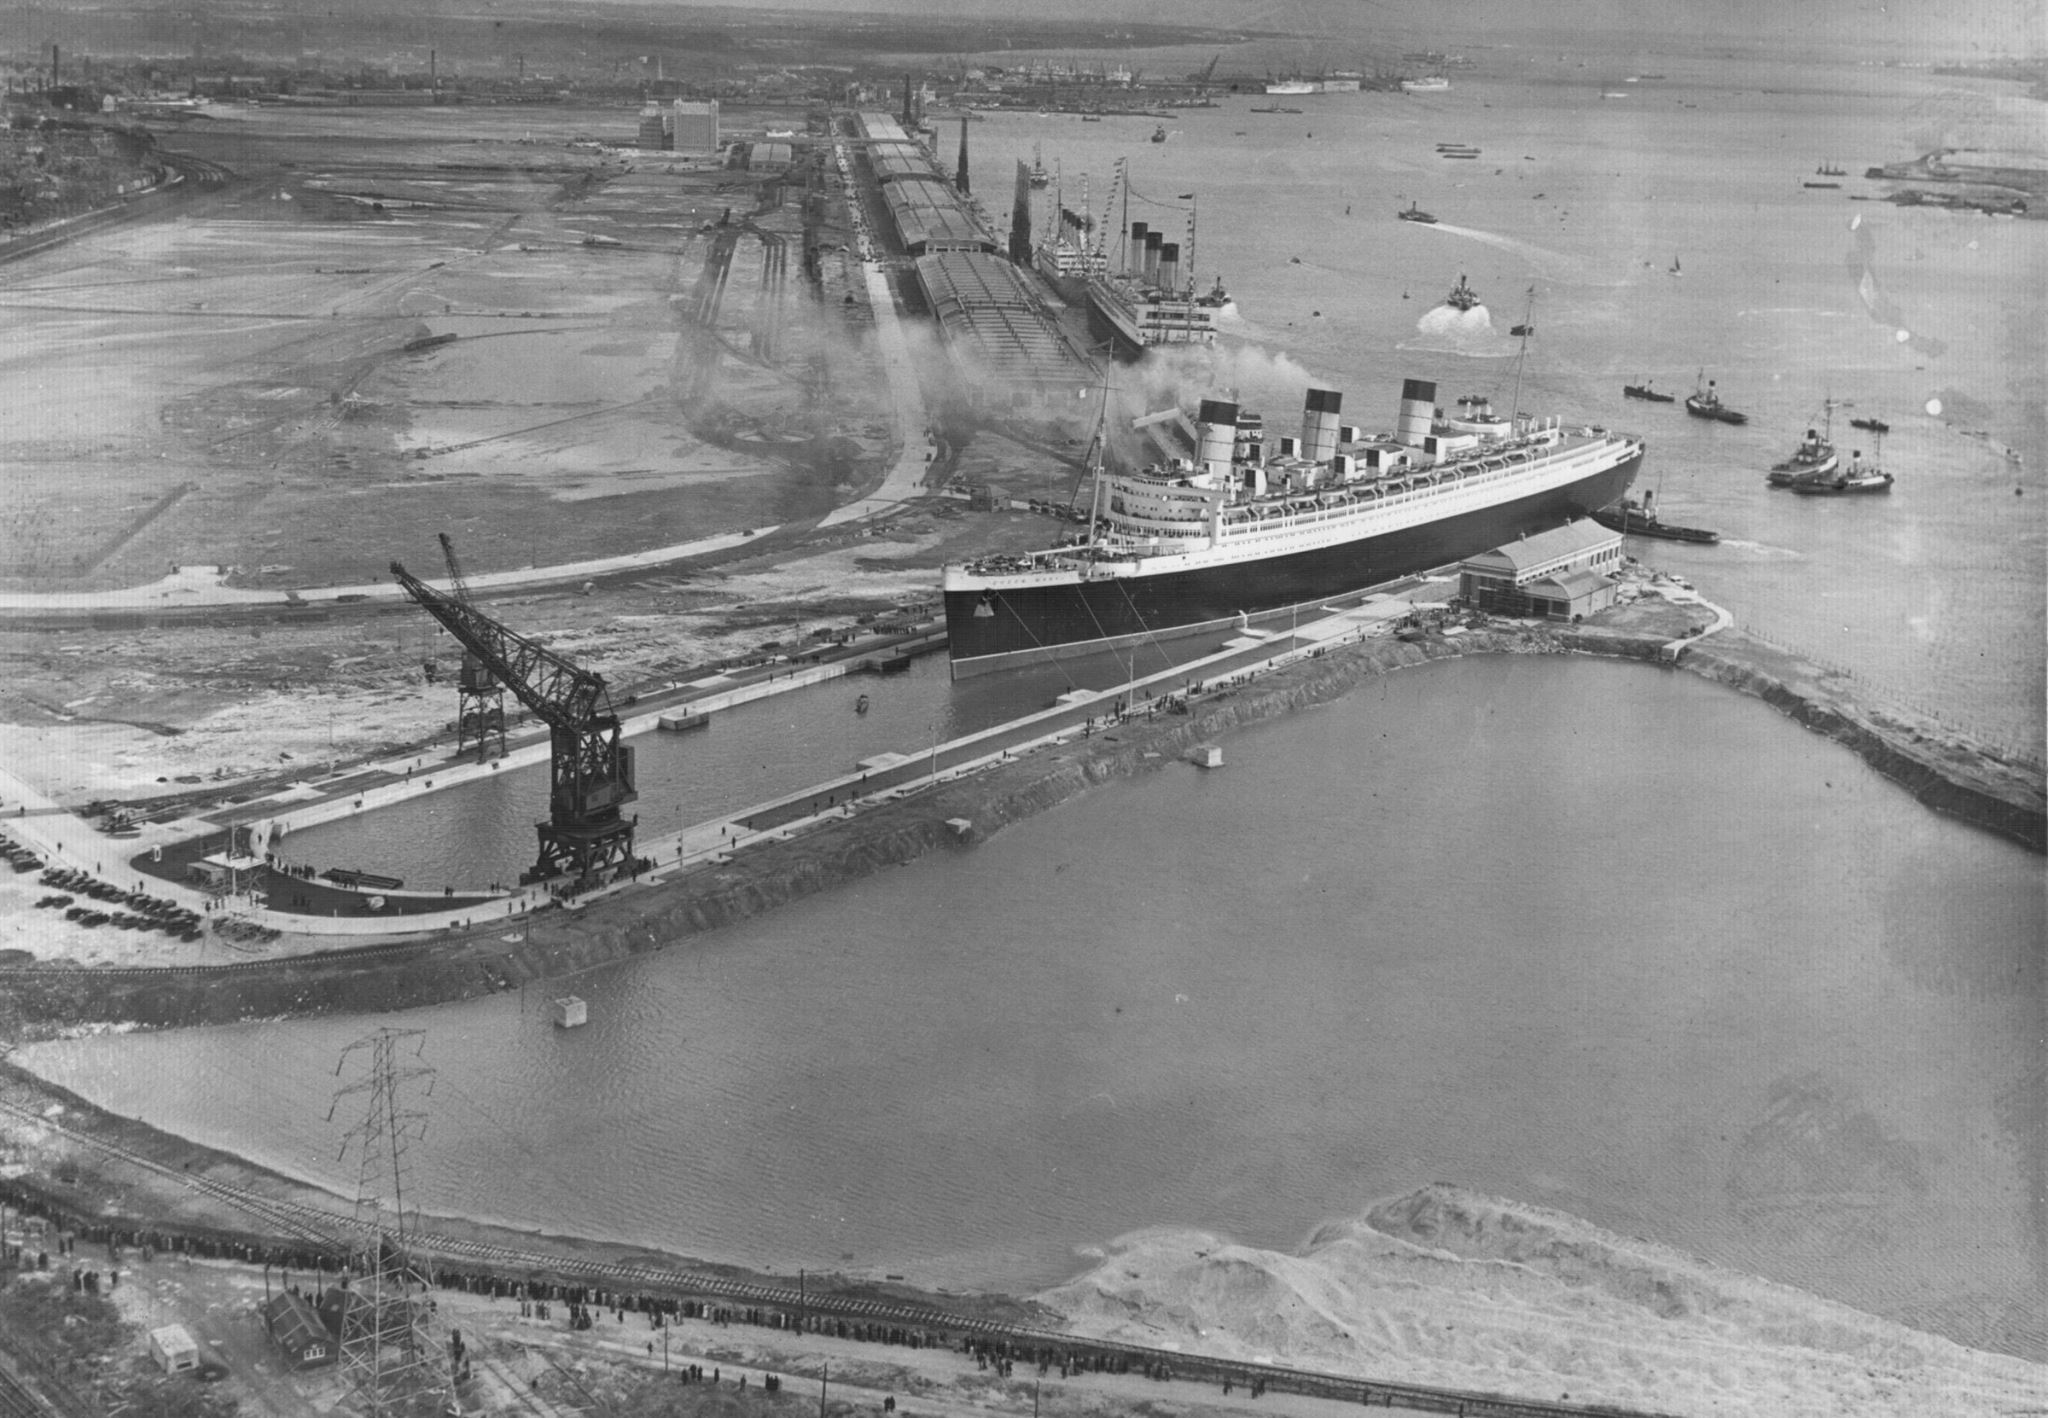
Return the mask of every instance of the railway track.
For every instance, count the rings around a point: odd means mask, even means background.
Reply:
[[[1117,1341],[1083,1338],[1063,1332],[972,1316],[928,1305],[857,1298],[743,1281],[684,1268],[604,1262],[425,1232],[416,1236],[418,1248],[444,1266],[467,1261],[507,1278],[525,1279],[537,1275],[611,1291],[725,1301],[742,1308],[808,1319],[824,1318],[878,1324],[955,1346],[965,1339],[1026,1356],[1081,1357],[1115,1359],[1135,1371],[1158,1376],[1286,1391],[1351,1403],[1482,1418],[1667,1418],[1652,1410],[1544,1401],[1201,1355]],[[0,1110],[227,1203],[292,1240],[337,1255],[347,1255],[356,1224],[349,1217],[306,1204],[266,1197],[196,1174],[172,1169],[115,1143],[47,1119],[2,1099]]]
[[[0,1418],[50,1418],[51,1413],[4,1365],[0,1365]]]

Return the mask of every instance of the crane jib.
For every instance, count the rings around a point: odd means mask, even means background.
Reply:
[[[551,765],[550,818],[538,824],[539,860],[521,876],[528,883],[570,878],[576,890],[638,872],[648,865],[633,852],[636,821],[619,810],[636,799],[633,748],[621,743],[621,722],[610,706],[603,676],[579,666],[531,638],[507,628],[471,604],[450,540],[442,537],[457,595],[446,594],[426,585],[394,560],[390,570],[403,589],[458,640],[497,680],[550,729]]]

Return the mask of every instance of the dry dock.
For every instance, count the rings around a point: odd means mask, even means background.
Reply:
[[[763,806],[746,819],[745,841],[664,867],[654,879],[613,889],[570,910],[541,910],[513,930],[501,915],[486,927],[276,961],[167,970],[30,966],[5,972],[23,1037],[40,1037],[69,1026],[115,1022],[171,1027],[263,1017],[382,1010],[467,998],[566,975],[682,941],[936,850],[954,850],[1111,779],[1153,771],[1239,727],[1341,697],[1369,677],[1466,654],[1595,654],[1641,660],[1645,673],[1664,672],[1663,651],[1699,622],[1697,607],[1648,600],[1574,627],[1516,623],[1402,639],[1368,608],[1283,638],[1238,645],[1203,666],[1174,671],[1175,682],[1088,696],[896,763]],[[1849,748],[1933,809],[2043,852],[2044,798],[2039,765],[2009,761],[1928,725],[1864,706],[1830,673],[1731,628],[1686,646],[1677,666],[1753,695]]]

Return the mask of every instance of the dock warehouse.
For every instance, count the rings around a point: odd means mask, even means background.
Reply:
[[[951,184],[936,175],[916,176],[902,175],[887,183],[882,190],[885,205],[905,251],[914,257],[941,251],[994,251],[998,244],[965,207]]]
[[[1538,616],[1571,621],[1613,605],[1618,582],[1611,573],[1620,566],[1622,534],[1585,519],[1527,536],[1460,562],[1460,596],[1480,610],[1513,616]]]
[[[947,345],[973,373],[983,376],[975,387],[977,402],[996,400],[1013,409],[1048,400],[1063,400],[1066,407],[1094,387],[1096,376],[1089,362],[1074,348],[1006,259],[988,253],[955,251],[918,257],[914,271]]]

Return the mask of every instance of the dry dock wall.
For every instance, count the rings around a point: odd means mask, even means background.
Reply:
[[[1408,643],[1382,637],[1317,655],[1195,703],[1190,713],[1139,719],[1085,740],[1066,743],[741,853],[730,861],[685,872],[668,882],[568,911],[544,911],[523,930],[508,921],[489,934],[227,967],[174,970],[23,969],[4,972],[13,1019],[0,1017],[0,1033],[39,1038],[77,1025],[123,1022],[159,1028],[285,1016],[390,1010],[480,996],[566,975],[668,946],[937,851],[962,849],[947,819],[971,820],[972,840],[1058,805],[1102,782],[1177,763],[1187,749],[1238,728],[1342,697],[1369,677],[1458,655],[1480,653],[1586,653],[1643,660],[1650,669],[1667,637],[1587,629],[1512,628]],[[1887,720],[1804,681],[1819,672],[1760,643],[1732,634],[1688,651],[1680,667],[1756,697],[1850,748],[1929,807],[2042,852],[2045,844],[2042,791],[2037,778],[1957,744]]]

